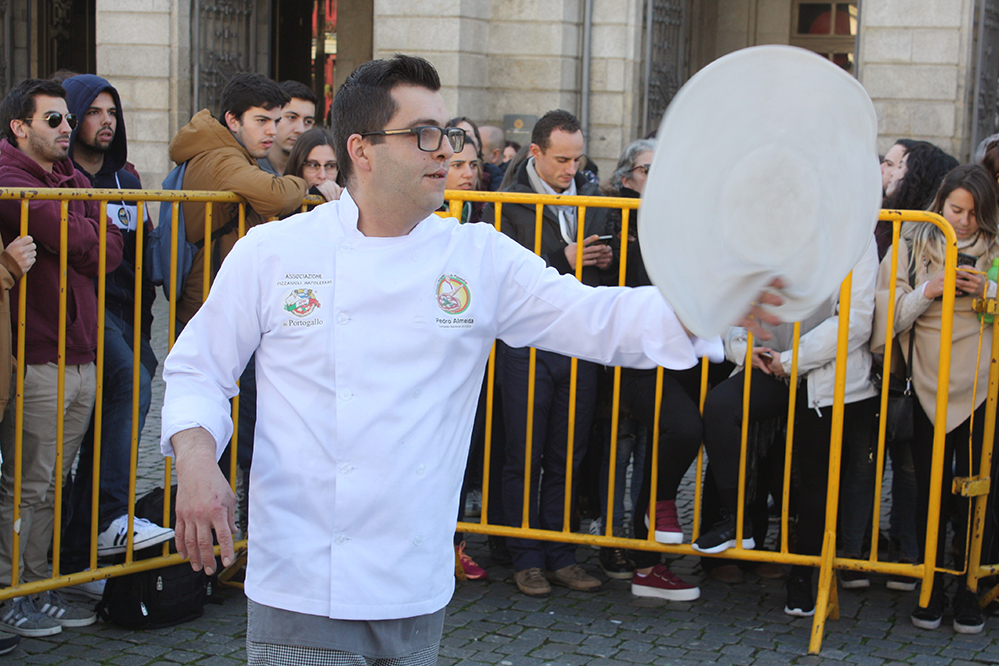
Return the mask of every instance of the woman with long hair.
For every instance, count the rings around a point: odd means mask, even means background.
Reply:
[[[882,167],[882,178],[884,193],[883,208],[902,210],[927,210],[944,177],[958,165],[958,161],[933,144],[922,141],[899,140],[886,155]],[[883,257],[891,243],[892,233],[892,223],[879,221],[875,233],[878,245],[879,257]]]
[[[941,325],[943,311],[945,236],[933,223],[905,223],[898,249],[897,273],[890,275],[890,255],[882,261],[878,281],[878,315],[872,344],[877,352],[883,350],[887,325],[885,317],[890,282],[896,283],[894,331],[912,377],[916,397],[912,451],[917,483],[917,528],[920,556],[925,558],[926,517],[928,512],[934,423],[940,417],[946,424],[942,495],[936,558],[937,567],[944,567],[948,505],[955,519],[956,542],[962,555],[968,527],[969,500],[951,494],[952,477],[976,474],[981,452],[991,347],[991,326],[982,326],[972,307],[972,296],[995,293],[995,283],[987,282],[984,274],[999,254],[996,241],[999,212],[994,181],[982,166],[965,165],[948,172],[928,209],[946,218],[956,233],[959,253],[953,321],[952,348],[947,414],[936,414],[936,403]],[[963,574],[953,596],[953,627],[958,633],[979,633],[985,623],[975,594],[967,588]],[[931,629],[939,627],[946,604],[943,575],[937,574],[929,606],[916,608],[910,617],[916,627]],[[979,359],[978,348],[980,334],[983,353]]]
[[[339,174],[337,159],[333,149],[333,138],[329,130],[322,128],[313,128],[301,134],[290,152],[284,175],[296,175],[306,180],[310,187],[309,194],[322,195],[327,202],[338,199],[344,189],[336,183]]]

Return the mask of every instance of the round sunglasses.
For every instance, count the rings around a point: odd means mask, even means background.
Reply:
[[[64,115],[58,112],[54,112],[42,118],[41,120],[46,120],[50,128],[56,128],[60,126],[63,120]],[[77,129],[78,121],[78,117],[71,113],[65,114],[65,119],[71,130]],[[24,121],[31,121],[36,120],[35,118],[23,118]]]

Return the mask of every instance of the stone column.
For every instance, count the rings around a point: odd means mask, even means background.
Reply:
[[[923,0],[881,0],[877,2],[865,2],[860,13],[859,79],[873,99],[879,120],[879,150],[883,153],[899,138],[910,138],[930,141],[962,161],[968,160],[969,149],[972,58],[971,53],[974,0],[955,0],[927,2]]]
[[[189,120],[190,89],[189,28],[190,0],[97,0],[96,13],[97,57],[97,74],[107,79],[119,91],[128,135],[128,160],[135,164],[147,189],[158,189],[166,174],[173,166],[168,157],[168,145],[177,128]]]

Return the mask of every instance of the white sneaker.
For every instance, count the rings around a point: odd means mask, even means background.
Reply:
[[[97,552],[99,556],[118,554],[126,552],[128,525],[128,516],[125,514],[115,519],[108,528],[99,534]],[[165,542],[174,537],[174,530],[156,525],[145,519],[136,517],[133,522],[134,550],[145,548]]]
[[[101,579],[67,587],[60,590],[63,595],[72,599],[83,599],[99,601],[103,599],[103,594],[106,584],[106,579]],[[89,571],[89,568],[82,570]]]
[[[471,489],[466,496],[465,511],[465,517],[468,518],[481,517],[482,497],[481,489]]]

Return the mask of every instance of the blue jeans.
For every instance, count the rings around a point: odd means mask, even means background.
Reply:
[[[106,530],[114,519],[127,513],[131,455],[133,368],[133,326],[107,310],[105,319],[104,365],[103,369],[102,432],[98,532]],[[87,566],[89,557],[93,459],[94,449],[94,426],[93,419],[81,445],[79,462],[69,496],[70,515],[66,525],[63,547],[64,571],[77,571]],[[140,345],[139,392],[139,417],[138,430],[140,437],[151,402],[151,378],[158,364],[148,338],[142,337]]]

